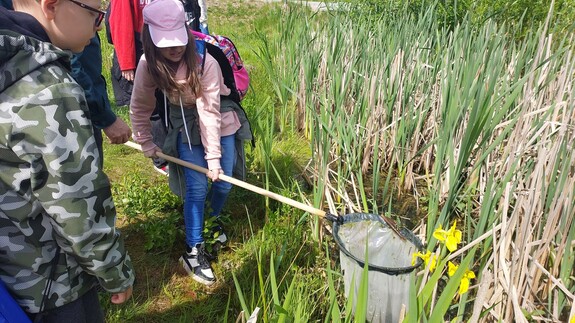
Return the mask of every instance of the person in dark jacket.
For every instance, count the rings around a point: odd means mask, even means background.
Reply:
[[[98,34],[90,40],[89,45],[84,48],[83,52],[74,55],[71,62],[72,70],[72,76],[84,90],[94,128],[94,133],[98,147],[102,154],[102,129],[112,144],[122,144],[128,141],[131,136],[131,130],[127,124],[112,111],[106,88],[106,81],[102,75],[102,60],[100,40]]]
[[[12,1],[13,0],[0,0],[0,7],[3,7],[10,10],[13,10]]]

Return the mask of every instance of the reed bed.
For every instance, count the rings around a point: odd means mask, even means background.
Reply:
[[[575,254],[575,142],[574,43],[571,35],[553,35],[548,32],[552,18],[518,42],[513,38],[514,29],[488,21],[478,27],[466,21],[450,30],[438,26],[433,7],[417,15],[395,12],[376,21],[356,15],[313,15],[291,6],[278,13],[278,26],[282,34],[276,39],[266,39],[260,51],[279,101],[277,114],[283,126],[302,131],[309,140],[313,154],[309,167],[315,181],[314,202],[319,208],[325,204],[340,214],[353,212],[384,213],[390,210],[392,202],[413,193],[426,215],[414,229],[427,244],[428,250],[443,255],[436,270],[423,269],[417,276],[417,289],[407,317],[411,321],[451,320],[523,322],[530,320],[561,322],[575,316]],[[462,247],[448,254],[435,240],[432,233],[440,226],[448,228],[455,219],[463,235]],[[467,294],[458,295],[457,288],[466,270],[472,270],[476,275]],[[448,260],[460,263],[457,274],[447,280],[445,273]]]

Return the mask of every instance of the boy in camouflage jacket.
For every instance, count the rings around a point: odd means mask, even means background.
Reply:
[[[95,290],[96,285],[113,294],[112,303],[120,304],[131,296],[135,273],[119,233],[115,228],[116,215],[108,180],[100,165],[100,156],[95,143],[92,125],[82,88],[70,77],[70,52],[80,52],[96,32],[103,17],[99,11],[100,0],[14,0],[15,12],[0,7],[0,277],[21,306],[33,317],[44,307],[43,322],[76,321],[91,316],[89,321],[104,321]],[[72,307],[87,295],[95,295],[96,311],[80,313]]]

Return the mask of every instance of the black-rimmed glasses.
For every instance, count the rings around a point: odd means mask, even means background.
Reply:
[[[99,27],[106,13],[106,12],[92,7],[85,4],[81,2],[74,0],[68,0],[75,4],[81,7],[90,11],[98,13],[98,15],[95,21],[95,27]]]

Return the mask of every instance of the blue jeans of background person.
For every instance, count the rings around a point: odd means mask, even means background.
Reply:
[[[184,172],[186,184],[186,190],[184,200],[184,219],[186,235],[186,241],[188,246],[192,247],[199,243],[203,242],[203,233],[205,201],[208,196],[208,179],[206,175],[185,167]],[[219,216],[233,184],[220,180],[212,183],[209,194],[210,198],[209,204],[212,216]],[[190,149],[187,143],[182,143],[181,134],[178,134],[178,151],[180,159],[202,167],[207,168],[207,162],[205,159],[205,153],[203,145],[192,145]],[[235,161],[235,134],[221,137],[221,155],[220,163],[225,175],[232,176],[232,173]]]

